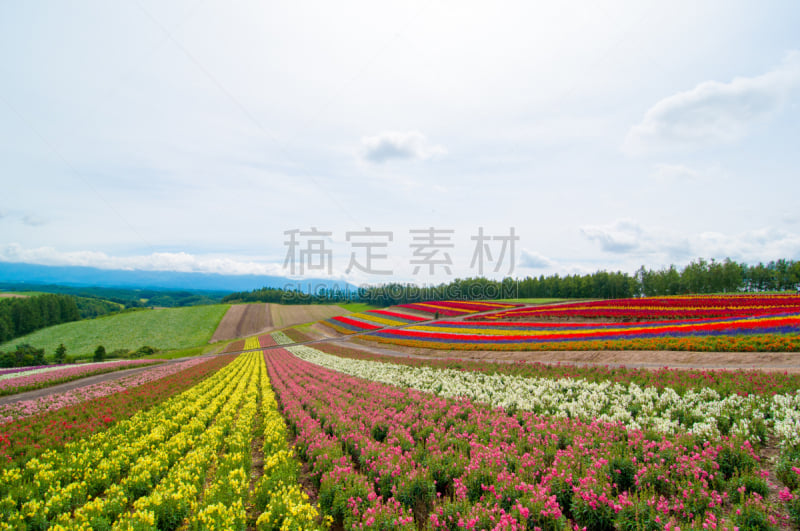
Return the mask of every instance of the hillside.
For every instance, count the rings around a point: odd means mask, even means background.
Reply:
[[[144,345],[148,345],[162,350],[186,348],[207,343],[229,306],[225,305],[214,305],[180,308],[143,310],[87,320],[67,323],[43,329],[0,345],[0,350],[9,350],[18,344],[27,343],[44,349],[49,357],[61,342],[65,345],[70,356],[84,357],[90,355],[98,345],[104,345],[108,352],[118,349],[134,349]]]

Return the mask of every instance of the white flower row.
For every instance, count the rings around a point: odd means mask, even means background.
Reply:
[[[574,378],[548,379],[411,366],[333,356],[307,346],[296,346],[287,348],[300,358],[324,367],[354,376],[392,385],[411,388],[447,397],[464,397],[496,407],[516,408],[544,415],[575,418],[589,422],[593,421],[620,422],[632,429],[652,429],[662,433],[683,429],[709,437],[720,436],[720,426],[725,425],[730,433],[750,437],[757,435],[758,426],[771,426],[783,444],[800,444],[800,390],[794,395],[779,395],[768,397],[733,395],[723,398],[713,389],[707,388],[688,392],[681,396],[670,388],[659,390],[653,387],[606,382],[596,383]]]
[[[292,344],[296,343],[284,333],[279,331],[271,333],[272,337],[278,345],[284,345]]]

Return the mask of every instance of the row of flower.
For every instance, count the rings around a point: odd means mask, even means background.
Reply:
[[[90,376],[161,363],[161,360],[121,360],[117,361],[52,367],[35,369],[0,375],[0,396],[10,395],[26,391],[48,387]]]
[[[46,372],[55,371],[67,368],[91,366],[98,367],[110,364],[117,363],[117,360],[111,360],[109,361],[97,362],[86,364],[52,365],[44,365],[24,367],[17,367],[4,369],[0,369],[0,381],[10,378],[12,378]]]
[[[48,450],[62,447],[66,443],[83,439],[112,426],[120,419],[128,418],[141,410],[156,406],[165,400],[194,386],[229,363],[234,357],[228,355],[185,363],[158,367],[136,377],[148,385],[131,386],[117,392],[112,392],[115,387],[97,384],[86,389],[79,395],[72,391],[36,401],[38,408],[29,406],[29,415],[0,424],[0,463],[13,463],[22,464]],[[126,378],[122,383],[133,383],[133,377]],[[168,368],[176,371],[167,373]],[[90,398],[95,393],[99,396]],[[158,375],[162,377],[150,379]]]
[[[278,529],[287,517],[295,517],[294,528],[306,528],[303,521],[316,522],[317,514],[297,485],[297,464],[282,435],[285,431],[268,379],[262,353],[255,352],[243,356],[191,389],[155,407],[137,414],[88,439],[46,452],[21,467],[8,466],[0,472],[0,514],[8,529],[67,529],[172,530],[178,528],[197,530],[244,529],[248,522],[247,507],[252,505],[256,514],[267,514],[257,524],[259,529]],[[251,491],[251,445],[254,438],[264,440],[264,474]]]
[[[433,323],[408,326],[400,328],[388,328],[348,317],[325,321],[326,325],[343,334],[368,333],[364,338],[379,342],[416,347],[452,350],[658,350],[753,351],[800,351],[800,313],[787,315],[753,317],[696,319],[678,321],[641,323],[548,323],[437,321]]]
[[[737,295],[652,297],[644,298],[634,298],[523,307],[482,316],[470,317],[466,319],[491,320],[513,320],[564,319],[584,318],[589,319],[604,318],[626,320],[659,319],[677,319],[715,317],[735,317],[800,312],[800,295],[789,294],[773,295],[760,295],[743,294]]]
[[[584,407],[595,408],[572,388],[578,406],[569,414],[538,414],[518,408],[489,407],[467,397],[477,381],[457,381],[459,375],[405,368],[394,373],[384,364],[373,364],[379,374],[359,371],[359,378],[342,374],[339,362],[306,347],[290,347],[297,356],[315,360],[315,364],[299,359],[282,349],[271,350],[266,360],[271,378],[288,423],[296,437],[296,447],[318,489],[320,510],[346,529],[572,529],[669,529],[677,527],[743,528],[755,519],[768,527],[786,522],[784,510],[767,500],[770,488],[753,448],[742,437],[710,436],[710,431],[688,435],[671,420],[652,424],[670,434],[637,429],[612,420],[615,412],[592,413],[584,420],[581,416]],[[478,400],[496,404],[497,394],[511,382],[495,380],[483,382]],[[461,398],[447,398],[410,389],[406,378],[413,374],[419,387]],[[679,399],[665,395],[663,407],[674,408]],[[750,431],[743,419],[737,418],[735,431]],[[599,390],[590,399],[605,401]],[[790,502],[793,494],[786,489],[782,496]],[[378,383],[378,378],[401,386]]]
[[[442,316],[457,316],[483,312],[501,310],[523,306],[521,304],[500,302],[486,302],[464,301],[444,300],[446,301],[435,301],[404,304],[398,305],[397,308],[403,308],[431,314],[438,314]]]
[[[345,358],[328,354],[307,346],[289,347],[289,350],[302,359],[332,370],[382,383],[407,387],[448,397],[465,397],[471,400],[511,410],[520,409],[542,415],[621,423],[631,429],[649,429],[663,434],[684,429],[709,438],[732,434],[764,442],[774,432],[783,447],[800,446],[800,392],[766,396],[733,394],[723,397],[711,388],[690,390],[681,395],[669,388],[642,387],[634,383],[591,382],[578,378],[532,378],[499,373],[491,374]]]
[[[623,323],[568,326],[549,323],[526,324],[515,327],[506,323],[497,323],[480,326],[476,323],[454,322],[437,322],[430,325],[375,331],[365,337],[376,341],[416,347],[461,350],[579,350],[612,348],[624,350],[653,347],[663,342],[669,350],[688,350],[680,347],[682,339],[707,338],[704,342],[714,347],[701,350],[735,350],[729,347],[746,346],[748,341],[741,341],[747,336],[765,336],[767,345],[762,340],[743,350],[784,350],[797,351],[800,344],[797,334],[800,330],[800,313],[790,315],[747,318],[691,320],[678,323]]]
[[[368,311],[350,314],[346,316],[336,316],[321,322],[324,324],[344,334],[349,334],[358,333],[371,330],[376,330],[387,327],[394,327],[401,326],[428,321],[428,318],[391,310],[378,309]]]
[[[127,389],[143,385],[177,373],[204,362],[204,358],[194,358],[182,362],[163,364],[138,373],[120,378],[83,386],[65,392],[27,400],[20,400],[8,403],[0,406],[0,424],[6,423],[16,419],[53,411],[85,401],[118,393]]]
[[[696,370],[664,367],[658,368],[641,368],[595,364],[591,365],[579,365],[564,362],[552,363],[532,362],[521,360],[510,363],[466,359],[387,356],[350,348],[332,343],[318,343],[313,347],[324,352],[342,357],[417,366],[426,366],[434,368],[478,372],[486,374],[502,374],[529,378],[533,377],[553,379],[578,378],[597,383],[637,384],[641,387],[652,387],[657,389],[672,388],[681,396],[690,390],[713,389],[723,398],[732,394],[771,396],[775,394],[794,393],[800,389],[800,374],[785,372],[768,372],[749,369],[721,370],[700,369]],[[297,342],[309,341],[308,337],[293,328],[284,332]]]

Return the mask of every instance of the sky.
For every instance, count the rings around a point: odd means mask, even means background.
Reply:
[[[375,284],[399,280],[427,284],[474,276],[518,277],[682,266],[697,258],[756,262],[800,257],[800,4],[795,1],[671,1],[472,2],[463,0],[376,2],[142,1],[43,1],[0,3],[0,261],[110,268],[325,277]]]

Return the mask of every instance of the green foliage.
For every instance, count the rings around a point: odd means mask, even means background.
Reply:
[[[575,521],[579,528],[584,528],[588,531],[613,531],[616,514],[613,507],[607,503],[603,503],[593,496],[591,501],[586,500],[581,495],[577,495],[573,498],[572,507],[572,514]]]
[[[740,489],[744,489],[744,494],[748,495],[754,492],[765,498],[769,495],[769,488],[766,481],[760,477],[748,476],[741,477],[733,477],[728,484],[728,493],[731,499],[737,499],[740,494]]]
[[[44,294],[33,297],[11,298],[0,298],[0,343],[20,337],[40,329],[62,323],[79,320],[80,316],[75,298],[67,295]]]
[[[53,352],[58,345],[63,343],[74,358],[90,357],[96,346],[101,343],[110,351],[136,345],[146,345],[163,350],[183,349],[207,344],[229,305],[216,305],[183,308],[143,310],[127,313],[119,313],[95,319],[67,323],[47,328],[9,343],[3,347],[12,347],[19,343],[28,343],[42,346],[47,352]]]
[[[93,361],[97,362],[101,362],[105,360],[106,356],[106,350],[104,346],[103,345],[99,345],[95,350],[93,356]]]
[[[62,342],[56,349],[54,353],[54,361],[58,364],[63,364],[66,359],[66,355],[67,349]]]
[[[133,358],[140,358],[140,357],[152,355],[160,351],[155,348],[150,346],[144,345],[136,350],[128,353],[126,357]]]
[[[755,459],[751,456],[747,450],[743,448],[736,448],[726,446],[722,448],[717,457],[717,461],[719,465],[719,471],[723,476],[726,481],[732,478],[736,474],[742,474],[750,471],[755,467],[756,463]]]
[[[776,471],[776,475],[781,482],[791,490],[795,490],[800,489],[800,474],[795,473],[792,468],[800,468],[800,448],[793,448],[782,452],[777,464]]]
[[[613,457],[609,463],[609,473],[612,484],[616,485],[616,492],[623,492],[628,491],[635,487],[635,476],[637,469],[631,459],[627,457]]]
[[[80,319],[94,318],[116,312],[124,309],[124,305],[119,303],[97,298],[76,297],[76,302],[80,315]]]
[[[42,365],[46,365],[45,357],[45,353],[44,349],[38,349],[28,344],[21,344],[16,346],[15,351],[0,352],[0,367],[6,368],[13,367],[25,367]]]
[[[772,531],[776,529],[769,521],[768,516],[763,508],[751,503],[747,503],[736,512],[733,516],[733,521],[740,531]]]
[[[105,307],[109,303],[125,308],[138,307],[182,307],[200,305],[210,305],[219,304],[221,300],[228,292],[224,291],[135,289],[96,287],[79,287],[55,285],[37,285],[14,283],[0,283],[0,289],[11,290],[16,290],[23,294],[30,296],[44,292],[49,293],[72,295],[76,297],[101,301]],[[30,292],[32,287],[37,288],[37,292]],[[81,317],[92,317],[89,315]]]

